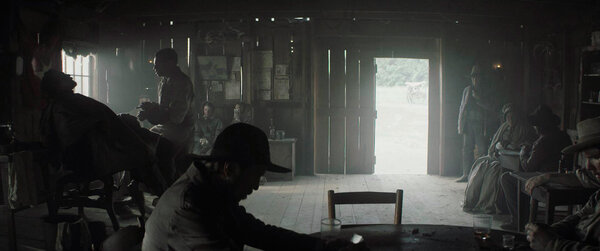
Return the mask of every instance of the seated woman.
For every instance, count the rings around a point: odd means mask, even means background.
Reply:
[[[156,167],[153,147],[145,142],[130,128],[107,106],[91,98],[73,92],[73,88],[77,85],[70,76],[55,70],[49,70],[45,74],[41,83],[42,92],[47,99],[47,105],[42,113],[41,125],[44,144],[54,153],[50,154],[54,159],[49,161],[59,164],[62,170],[73,173],[79,180],[93,180],[125,170],[131,171],[135,178],[151,189],[154,194],[160,195],[168,185]]]
[[[223,128],[223,124],[220,119],[214,116],[214,110],[215,108],[213,104],[209,102],[205,102],[202,106],[203,114],[199,119],[196,124],[194,144],[193,153],[199,155],[209,155],[213,144],[218,134],[219,135]]]
[[[502,111],[504,115],[504,122],[499,128],[493,137],[488,150],[488,155],[479,158],[474,162],[469,175],[467,186],[465,190],[465,198],[463,206],[463,211],[467,211],[489,213],[498,213],[502,207],[497,202],[503,203],[502,190],[499,181],[501,175],[508,171],[501,167],[498,158],[498,152],[503,149],[512,150],[520,149],[521,145],[530,144],[535,138],[534,129],[527,122],[523,113],[516,109],[509,103],[503,107]]]
[[[550,172],[558,170],[561,154],[561,150],[571,144],[571,139],[567,133],[559,129],[560,119],[548,106],[542,105],[535,109],[534,113],[528,116],[528,120],[536,131],[538,137],[531,147],[527,145],[522,146],[520,154],[520,168],[525,172]],[[518,182],[516,178],[510,175],[510,173],[506,173],[501,176],[501,183],[508,208],[511,215],[510,221],[500,227],[505,229],[512,230],[516,229],[517,203]],[[562,160],[569,162],[569,157]]]

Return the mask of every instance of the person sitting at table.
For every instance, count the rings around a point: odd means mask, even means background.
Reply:
[[[463,211],[470,212],[479,212],[492,213],[501,212],[502,206],[498,203],[503,203],[502,191],[499,182],[500,176],[507,171],[501,167],[497,157],[500,150],[506,149],[510,150],[519,149],[520,145],[526,144],[532,142],[534,138],[534,131],[521,112],[510,104],[506,104],[502,110],[505,122],[499,128],[493,137],[488,150],[488,155],[478,158],[472,166],[465,192],[465,198],[463,206]]]
[[[600,191],[596,191],[583,208],[574,214],[550,226],[544,224],[532,223],[526,225],[527,239],[530,243],[531,248],[535,250],[552,250],[556,251],[579,250],[600,250]],[[582,121],[577,124],[579,139],[577,143],[562,150],[563,154],[570,154],[582,152],[586,162],[586,175],[580,176],[584,173],[579,171],[577,175],[565,174],[544,178],[545,182],[568,182],[565,184],[578,184],[586,186],[592,185],[596,188],[600,177],[600,117],[594,118]],[[532,178],[527,183],[526,187],[528,192],[531,193],[531,189],[540,184],[539,178]]]
[[[47,101],[47,105],[43,111],[40,123],[42,140],[51,152],[50,163],[57,163],[65,174],[72,173],[77,177],[84,180],[94,180],[120,171],[129,170],[136,179],[150,188],[152,193],[159,195],[168,187],[155,163],[154,149],[140,138],[130,127],[107,106],[91,98],[72,92],[77,83],[70,76],[55,70],[50,70],[45,73],[41,83],[41,90]]]
[[[200,155],[206,155],[210,154],[211,148],[217,136],[223,129],[223,124],[220,119],[216,118],[214,115],[214,110],[215,108],[213,104],[207,101],[203,103],[203,114],[196,123],[195,138],[193,153]]]
[[[259,188],[259,180],[266,170],[277,172],[287,172],[292,171],[271,163],[268,140],[263,131],[256,127],[243,123],[236,123],[226,128],[216,139],[210,156],[193,156],[195,162],[161,197],[146,224],[142,247],[144,251],[165,250],[181,251],[186,250],[241,250],[247,245],[264,250],[335,250],[342,247],[358,247],[347,241],[327,241],[274,226],[267,225],[250,214],[238,203]]]
[[[549,107],[545,105],[540,105],[536,109],[528,118],[529,123],[534,127],[538,137],[531,147],[528,145],[522,145],[520,153],[520,167],[525,172],[549,172],[558,170],[558,167],[562,149],[572,144],[570,137],[567,133],[559,129],[560,119],[557,115],[555,115]],[[516,229],[516,217],[517,203],[518,182],[516,178],[512,176],[507,172],[501,176],[500,180],[508,209],[511,216],[510,221],[500,226],[505,229]]]

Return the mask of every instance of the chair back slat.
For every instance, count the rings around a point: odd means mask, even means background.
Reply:
[[[335,205],[338,204],[395,204],[394,224],[401,224],[403,192],[403,190],[398,189],[395,193],[389,192],[348,192],[336,193],[332,190],[328,190],[328,212],[329,218],[335,218]]]
[[[392,204],[396,202],[396,193],[386,192],[346,192],[342,193],[335,193],[334,198],[334,204],[388,204],[392,203]]]

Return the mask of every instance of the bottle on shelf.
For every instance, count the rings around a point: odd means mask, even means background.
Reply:
[[[269,132],[269,138],[271,139],[275,139],[276,137],[276,130],[274,125],[273,118],[270,119]]]

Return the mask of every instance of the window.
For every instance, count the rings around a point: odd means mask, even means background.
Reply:
[[[89,55],[84,57],[85,56],[77,55],[76,57],[72,57],[67,55],[64,50],[61,51],[62,61],[62,68],[63,72],[70,75],[77,84],[74,90],[75,93],[79,93],[86,96],[90,96],[91,71],[91,63],[93,56]]]

